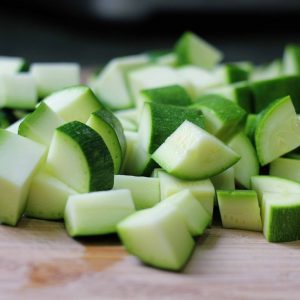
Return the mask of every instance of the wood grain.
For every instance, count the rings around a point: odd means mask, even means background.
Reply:
[[[273,244],[266,242],[261,233],[232,230],[226,230],[219,227],[212,227],[199,241],[193,256],[183,273],[174,273],[158,270],[142,265],[134,257],[127,255],[116,236],[111,236],[74,240],[68,237],[62,223],[41,221],[30,219],[23,219],[17,229],[0,225],[0,299],[158,299],[273,299],[300,299],[300,243]]]

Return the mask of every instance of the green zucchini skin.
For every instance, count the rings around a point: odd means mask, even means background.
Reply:
[[[91,192],[94,191],[107,190],[112,189],[114,181],[114,166],[112,158],[108,149],[106,145],[101,137],[98,133],[88,126],[78,121],[74,121],[63,125],[57,128],[56,130],[65,134],[72,138],[80,147],[83,153],[85,154],[90,171],[91,176],[90,178],[89,189]]]
[[[110,152],[114,162],[114,167],[115,175],[119,173],[122,165],[126,150],[126,139],[124,133],[123,127],[120,122],[118,118],[110,111],[106,109],[101,109],[92,113],[89,119],[86,124],[95,130],[102,138],[106,144]]]
[[[93,114],[99,117],[105,122],[114,130],[118,140],[119,141],[123,156],[125,155],[126,147],[126,140],[121,122],[119,120],[112,112],[107,109],[103,109],[97,111],[91,114]]]
[[[167,86],[163,87],[148,89],[141,91],[141,93],[144,98],[147,102],[153,102],[161,104],[165,104],[181,106],[186,106],[190,105],[192,101],[190,97],[182,86],[176,85],[170,85],[172,86]]]
[[[151,134],[149,146],[148,151],[150,154],[154,153],[159,146],[164,143],[165,140],[186,120],[204,129],[204,119],[203,115],[199,109],[195,108],[179,107],[180,106],[169,105],[154,103],[147,103],[145,105],[151,115]]]
[[[295,107],[297,113],[300,113],[300,101],[296,101],[296,99],[300,99],[300,75],[292,75],[290,76],[283,76],[276,78],[254,82],[250,86],[254,99],[255,113],[259,113],[269,105],[273,101],[279,98],[284,97],[288,95],[293,99],[294,99],[293,103]]]

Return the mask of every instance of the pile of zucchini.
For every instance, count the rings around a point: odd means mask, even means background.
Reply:
[[[47,63],[26,64],[22,58],[0,57],[0,199],[0,222],[14,227],[23,216],[48,220],[64,220],[68,234],[73,237],[117,233],[127,250],[148,265],[170,270],[181,270],[187,262],[196,244],[196,238],[212,225],[214,210],[219,210],[224,228],[261,231],[269,242],[286,242],[300,239],[300,123],[300,46],[287,45],[283,58],[264,66],[255,66],[249,62],[222,63],[223,57],[221,52],[193,33],[187,32],[181,36],[171,51],[157,51],[113,59],[98,73],[91,76],[87,85],[80,85],[80,66],[74,63],[55,64]]]

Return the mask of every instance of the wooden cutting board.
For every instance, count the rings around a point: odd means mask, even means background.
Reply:
[[[175,273],[158,270],[143,265],[135,258],[128,255],[120,244],[116,236],[110,236],[75,240],[68,237],[62,223],[42,221],[30,219],[23,219],[17,228],[0,226],[0,299],[185,299],[239,299],[300,299],[300,242],[280,244],[273,244],[266,242],[261,233],[232,230],[226,230],[215,226],[199,239],[195,252],[183,273]]]

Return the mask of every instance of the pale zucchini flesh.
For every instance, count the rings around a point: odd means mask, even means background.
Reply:
[[[184,219],[175,208],[171,207],[167,209],[155,207],[148,209],[142,210],[135,213],[119,223],[117,227],[118,234],[128,252],[138,257],[140,260],[148,265],[169,270],[181,270],[187,262],[194,248],[195,244]]]
[[[73,237],[78,236],[86,236],[107,234],[116,232],[117,224],[125,218],[135,212],[134,204],[129,190],[115,190],[111,191],[104,191],[78,195],[71,195],[68,199],[65,211],[65,223],[68,234]]]
[[[65,207],[69,196],[78,193],[60,181],[56,178],[48,174],[44,171],[39,171],[33,178],[31,183],[25,212],[26,216],[34,218],[50,220],[59,220],[63,219]]]
[[[183,179],[189,179],[193,180],[200,179],[205,179],[220,173],[233,165],[241,158],[232,150],[215,137],[211,135],[201,128],[188,121],[184,121],[176,130],[154,153],[152,157],[159,165],[169,173]]]
[[[247,190],[240,190],[230,191],[218,190],[217,193],[218,204],[221,216],[223,227],[227,228],[248,230],[257,231],[262,231],[262,224],[259,205],[257,195],[255,191]]]
[[[210,225],[212,220],[212,216],[204,207],[193,195],[189,190],[183,190],[165,199],[157,205],[159,207],[168,209],[170,206],[175,208],[183,217],[185,220],[189,230],[192,236],[197,236],[203,234],[206,228]]]
[[[169,174],[161,169],[156,169],[157,176],[160,180],[160,184],[161,200],[163,200],[167,198],[184,190],[189,190],[192,194],[198,201],[206,210],[211,217],[213,215],[214,201],[215,191],[214,187],[212,183],[209,179],[199,180],[183,180]]]
[[[114,185],[113,189],[117,190],[122,189],[127,189],[131,191],[132,196],[135,206],[136,210],[144,209],[152,207],[157,204],[160,200],[160,180],[157,178],[152,178],[139,176],[115,175],[114,180]]]
[[[261,165],[263,166],[285,154],[300,146],[300,122],[295,111],[291,98],[288,95],[287,97],[281,98],[271,103],[259,117],[256,125],[255,136],[255,141],[258,158]]]
[[[1,192],[0,197],[0,221],[5,224],[15,226],[23,214],[25,209],[31,181],[34,174],[44,161],[45,160],[46,148],[40,144],[0,128],[0,166],[0,188]]]

